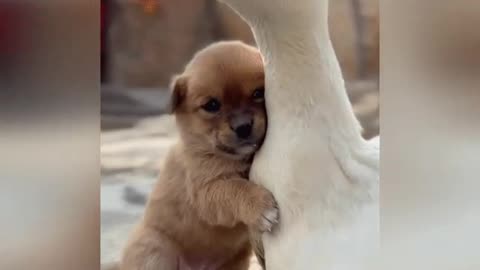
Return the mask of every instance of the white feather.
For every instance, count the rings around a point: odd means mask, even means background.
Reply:
[[[224,0],[242,15],[252,27],[266,66],[266,101],[269,123],[266,139],[262,148],[256,156],[251,171],[251,180],[271,190],[280,205],[280,224],[276,231],[264,236],[267,270],[293,270],[320,269],[324,270],[365,269],[369,262],[378,252],[379,238],[379,213],[378,203],[379,181],[379,138],[368,142],[362,139],[359,125],[347,96],[341,71],[329,37],[327,21],[328,13],[328,0]]]

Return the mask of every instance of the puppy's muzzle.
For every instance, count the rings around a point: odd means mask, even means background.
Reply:
[[[247,140],[248,138],[249,140],[252,135],[254,120],[253,115],[250,113],[235,113],[230,117],[229,121],[230,127],[235,133],[238,139],[243,140]]]

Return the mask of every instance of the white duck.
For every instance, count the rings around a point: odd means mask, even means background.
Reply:
[[[328,28],[328,0],[221,0],[238,12],[251,26],[260,50],[264,57],[266,76],[266,103],[269,120],[267,135],[263,146],[255,158],[250,177],[255,182],[265,186],[272,191],[278,202],[280,210],[280,225],[273,233],[263,235],[267,270],[328,269],[364,269],[369,259],[376,255],[379,238],[379,211],[378,202],[379,180],[379,140],[365,141],[361,135],[361,128],[354,114],[346,92],[340,67],[331,43]]]

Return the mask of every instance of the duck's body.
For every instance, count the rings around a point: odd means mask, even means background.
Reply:
[[[269,124],[265,142],[254,160],[249,179],[264,186],[274,194],[280,209],[280,225],[274,233],[263,236],[267,270],[326,269],[363,269],[367,261],[377,253],[379,229],[378,191],[379,187],[379,153],[378,140],[366,141],[361,137],[361,130],[347,96],[341,71],[329,37],[327,20],[328,14],[328,0],[225,0],[245,18],[252,28],[258,45],[264,57],[266,77],[266,102]]]

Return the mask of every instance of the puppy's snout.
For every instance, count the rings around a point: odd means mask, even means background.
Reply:
[[[251,123],[247,123],[247,124],[242,125],[236,128],[235,131],[238,137],[242,139],[246,139],[251,136],[252,130],[252,125]]]
[[[250,137],[252,133],[253,125],[253,116],[248,114],[243,114],[241,115],[236,115],[232,117],[231,116],[230,125],[231,129],[235,132],[238,138],[242,139],[246,139]]]

